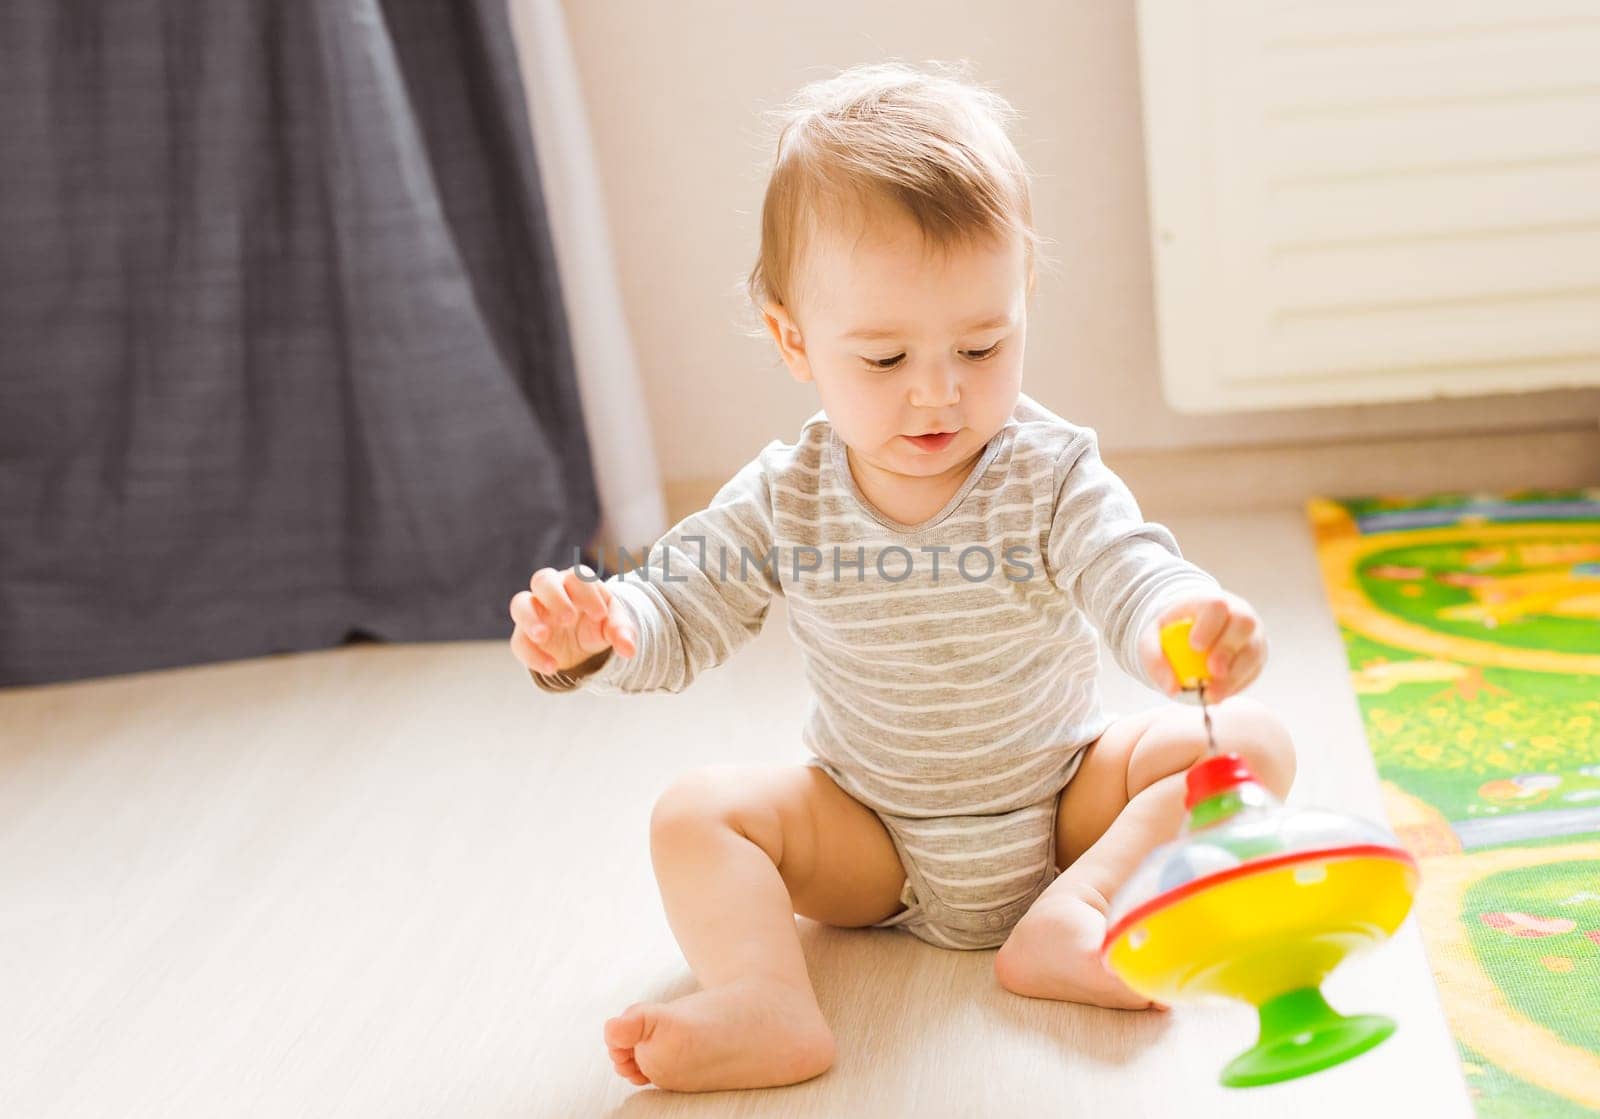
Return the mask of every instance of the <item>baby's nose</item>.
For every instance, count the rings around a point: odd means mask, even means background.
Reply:
[[[934,408],[947,406],[959,402],[961,387],[959,371],[942,363],[937,363],[931,373],[914,381],[911,393],[911,402],[917,406]]]

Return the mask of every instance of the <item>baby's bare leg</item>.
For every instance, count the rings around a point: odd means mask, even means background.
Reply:
[[[813,994],[793,917],[798,913],[832,925],[867,926],[896,913],[904,872],[882,822],[814,766],[777,769],[718,767],[694,773],[674,784],[658,801],[651,822],[652,859],[669,924],[702,990],[667,1004],[635,1004],[605,1024],[605,1039],[619,1074],[637,1083],[684,1091],[773,1086],[809,1079],[828,1069],[834,1057],[834,1041]]]
[[[1153,848],[1176,837],[1184,818],[1185,772],[1206,752],[1207,742],[1199,710],[1177,706],[1120,719],[1091,747],[1062,797],[1058,812],[1058,859],[1065,868],[1020,920],[996,958],[996,976],[1003,986],[1017,994],[1123,1008],[1143,1008],[1152,1005],[1105,968],[1098,957],[1111,897]],[[1292,744],[1279,719],[1258,703],[1235,697],[1212,709],[1220,749],[1242,754],[1262,781],[1280,797],[1287,794],[1295,769]]]

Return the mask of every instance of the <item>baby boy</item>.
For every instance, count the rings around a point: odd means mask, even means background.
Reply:
[[[684,775],[658,798],[650,824],[651,854],[669,924],[701,989],[674,1002],[633,1004],[603,1026],[616,1071],[631,1082],[687,1091],[782,1085],[817,1076],[833,1063],[836,1043],[810,986],[793,915],[841,927],[896,927],[943,949],[993,949],[997,983],[1020,995],[1134,1009],[1152,1006],[1105,969],[1098,956],[1110,898],[1146,853],[1180,829],[1185,770],[1207,750],[1198,710],[1176,703],[1118,718],[1103,709],[1096,685],[1099,641],[1135,677],[1175,696],[1180,688],[1157,642],[1164,621],[1193,617],[1192,644],[1208,653],[1215,733],[1281,797],[1294,778],[1294,751],[1279,719],[1237,693],[1261,672],[1267,650],[1258,613],[1189,561],[1100,459],[1094,432],[1057,416],[1021,391],[1024,345],[1039,242],[1032,225],[1028,173],[1007,135],[1010,106],[954,71],[885,64],[858,68],[806,87],[789,107],[764,201],[759,255],[748,288],[788,372],[815,387],[821,406],[790,444],[774,440],[720,489],[709,506],[670,529],[641,566],[601,581],[589,568],[541,569],[511,602],[512,651],[547,691],[678,692],[760,631],[774,595],[783,595],[812,696],[802,733],[808,763],[789,767],[717,767]]]

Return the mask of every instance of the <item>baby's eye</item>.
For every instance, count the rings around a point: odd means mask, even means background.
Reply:
[[[876,369],[885,370],[893,369],[901,363],[906,355],[902,353],[893,357],[881,359],[864,359],[869,367]]]
[[[964,355],[970,360],[977,361],[981,361],[986,360],[994,355],[1000,347],[1001,343],[997,342],[989,347],[981,350],[974,350],[964,351]]]

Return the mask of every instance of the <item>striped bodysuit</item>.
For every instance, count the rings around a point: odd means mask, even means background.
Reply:
[[[995,947],[1057,873],[1054,843],[1057,800],[1090,745],[1111,721],[1099,697],[1097,629],[1124,670],[1147,682],[1136,653],[1139,636],[1177,595],[1217,589],[1212,577],[1182,558],[1169,531],[1144,519],[1127,488],[1099,459],[1095,434],[1051,413],[1024,394],[959,490],[941,510],[916,526],[891,521],[863,496],[851,473],[844,445],[822,411],[805,422],[794,445],[773,441],[719,490],[709,506],[676,524],[649,552],[648,563],[607,580],[635,621],[639,652],[632,658],[612,656],[577,686],[599,692],[681,691],[700,672],[720,664],[761,629],[774,593],[786,596],[789,631],[800,649],[812,696],[802,734],[809,760],[884,821],[906,870],[905,909],[883,922],[950,949]]]

